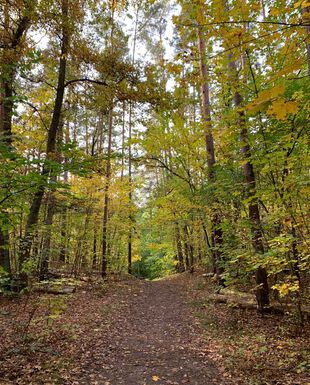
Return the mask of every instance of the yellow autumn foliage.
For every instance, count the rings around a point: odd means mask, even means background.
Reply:
[[[265,103],[270,101],[281,95],[285,92],[285,87],[282,85],[277,85],[269,89],[263,91],[259,93],[257,98],[247,105],[246,108],[249,112],[255,112],[261,108],[264,104]]]
[[[296,101],[285,101],[285,99],[281,98],[278,99],[272,102],[271,106],[268,108],[267,113],[269,115],[274,115],[274,117],[278,120],[286,120],[286,119],[289,114],[295,114],[297,113],[299,109],[298,104]]]
[[[280,297],[284,297],[291,293],[291,292],[295,292],[299,291],[299,287],[298,282],[291,283],[289,282],[284,282],[286,283],[277,284],[272,286],[272,289],[277,290],[279,293]]]

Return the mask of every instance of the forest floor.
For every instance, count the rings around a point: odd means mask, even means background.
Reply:
[[[104,286],[91,282],[82,284],[76,293],[65,295],[30,294],[13,299],[1,298],[0,317],[0,384],[29,385],[162,385],[217,385],[236,384],[259,385],[310,384],[310,379],[307,375],[309,354],[309,324],[302,330],[295,328],[292,320],[286,320],[281,316],[267,316],[262,318],[252,311],[231,308],[223,304],[213,304],[206,301],[209,285],[198,275],[183,274],[152,282],[133,279],[116,279]]]

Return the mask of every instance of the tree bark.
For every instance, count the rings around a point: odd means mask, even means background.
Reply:
[[[194,250],[188,225],[185,225],[184,228],[184,232],[187,246],[188,260],[188,270],[192,273],[194,270]]]
[[[1,105],[0,112],[1,110],[1,141],[10,148],[12,144],[12,120],[14,104],[13,97],[13,84],[17,67],[22,54],[21,47],[22,49],[22,42],[27,30],[30,25],[32,12],[35,7],[36,1],[32,2],[26,2],[25,8],[22,12],[22,17],[17,22],[16,28],[13,31],[11,36],[9,36],[10,24],[10,9],[7,2],[4,6],[4,29],[3,33],[4,41],[3,53],[1,59],[1,82],[2,96],[0,101]]]
[[[132,205],[132,148],[131,144],[132,134],[132,115],[133,103],[130,99],[129,106],[129,125],[128,138],[129,142],[128,147],[128,167],[129,189],[128,199],[129,201],[129,221],[128,244],[128,254],[127,258],[128,262],[128,273],[132,275],[132,246],[133,228]],[[138,4],[136,11],[135,24],[133,41],[132,64],[133,66],[135,62],[136,43],[137,39],[138,26],[139,10],[139,6]]]
[[[108,128],[108,140],[107,157],[106,172],[105,176],[106,178],[104,190],[104,213],[103,218],[102,241],[102,252],[101,275],[104,280],[107,276],[108,259],[107,258],[109,252],[108,237],[108,228],[109,206],[109,193],[111,173],[111,166],[112,144],[113,115],[114,113],[114,101],[112,97],[108,118],[109,119]],[[110,44],[110,53],[113,54],[114,50],[114,26],[115,0],[112,0],[111,9],[111,21]]]
[[[202,119],[205,125],[205,136],[207,157],[208,177],[210,184],[214,184],[215,180],[215,172],[214,168],[216,161],[215,157],[214,140],[212,132],[211,110],[209,90],[208,72],[205,60],[206,47],[201,27],[198,27],[197,31],[199,55],[201,82],[201,111]],[[224,271],[221,263],[222,257],[221,248],[223,240],[221,225],[221,219],[217,209],[213,208],[211,219],[211,223],[212,259],[215,264],[214,269],[216,272],[217,280],[220,285],[224,285],[221,275]],[[216,204],[217,199],[216,196],[214,199]]]
[[[55,206],[54,198],[52,192],[50,192],[49,195],[47,205],[47,213],[46,218],[44,222],[46,234],[45,235],[42,250],[42,255],[41,262],[39,279],[44,280],[48,278],[49,266],[50,255],[51,235],[51,227],[53,223],[54,211],[55,213],[54,204]]]
[[[1,149],[7,152],[4,156],[12,156],[13,148],[12,144],[13,140],[12,135],[12,121],[14,104],[13,97],[13,87],[16,70],[20,59],[22,55],[22,42],[31,22],[31,15],[37,1],[32,2],[27,2],[20,18],[17,22],[16,27],[10,36],[9,32],[11,25],[9,4],[6,2],[4,6],[3,25],[3,48],[1,58],[0,88],[1,92],[0,99],[0,141]],[[9,246],[9,234],[6,223],[0,225],[0,265],[7,273],[11,273],[10,255]],[[8,215],[4,210],[1,215],[6,219]]]
[[[0,265],[4,270],[4,271],[10,275],[11,273],[10,255],[9,250],[9,234],[7,230],[4,226],[1,226],[0,229]]]
[[[121,180],[123,180],[124,176],[125,157],[125,123],[126,109],[126,105],[125,101],[123,101],[122,112],[122,131],[121,148],[122,148],[121,155]]]
[[[184,239],[184,245],[185,259],[185,263],[186,271],[191,271],[192,265],[192,257],[191,253],[190,242],[187,225],[184,225],[183,229]]]
[[[95,226],[93,236],[93,252],[92,265],[92,269],[95,270],[97,265],[97,230]],[[96,225],[96,222],[95,223]]]
[[[259,255],[264,254],[264,248],[259,207],[256,195],[256,181],[254,169],[251,159],[251,151],[248,139],[248,134],[245,117],[243,106],[243,100],[238,88],[238,83],[236,68],[236,64],[233,60],[229,60],[230,71],[232,72],[235,91],[233,97],[234,104],[238,114],[238,123],[241,129],[240,133],[241,153],[244,161],[243,164],[243,172],[246,184],[247,196],[250,202],[248,208],[248,213],[250,222],[252,237],[252,242],[255,252]],[[256,292],[256,297],[259,311],[263,312],[269,304],[269,289],[267,273],[264,267],[261,266],[256,269],[255,275],[257,287]]]
[[[179,226],[177,222],[176,221],[175,228],[175,235],[177,250],[177,257],[178,261],[177,270],[179,272],[184,272],[185,270],[184,264],[184,260],[182,248],[181,237]]]
[[[107,161],[106,168],[106,172],[105,176],[106,178],[104,190],[104,213],[103,218],[102,241],[102,259],[101,274],[102,278],[106,278],[107,274],[107,264],[108,266],[107,253],[108,248],[107,239],[108,222],[109,206],[109,192],[111,173],[111,165],[112,143],[112,139],[113,117],[113,103],[110,108],[109,114],[108,135]]]
[[[64,263],[66,262],[67,250],[67,220],[68,208],[64,207],[61,214],[60,239],[61,237],[60,247],[59,258],[59,262]],[[70,141],[70,139],[69,124],[67,123],[63,125],[61,125],[61,128],[63,128],[59,134],[60,140],[60,142],[65,142],[66,145],[68,145]],[[63,159],[64,165],[65,165],[65,169],[63,177],[63,181],[66,185],[68,182],[68,172],[66,168],[68,161],[66,155]]]
[[[60,233],[61,241],[59,255],[59,262],[63,264],[64,263],[66,262],[66,254],[67,256],[66,247],[66,240],[67,230],[66,232],[67,226],[67,213],[66,208],[65,210],[61,215],[61,226]]]
[[[22,244],[22,251],[21,251],[19,264],[21,269],[24,262],[28,260],[30,256],[30,252],[32,244],[32,236],[34,228],[38,222],[39,212],[49,176],[53,171],[50,162],[54,161],[56,149],[56,140],[59,127],[64,96],[67,60],[67,56],[69,47],[68,11],[68,0],[62,0],[62,40],[59,64],[57,89],[52,118],[48,133],[46,152],[46,160],[42,172],[42,183],[35,194],[32,202],[27,220],[25,234]]]
[[[132,126],[132,103],[130,100],[129,109],[129,131],[128,138],[129,142],[128,153],[128,170],[129,192],[128,196],[129,212],[129,222],[128,243],[128,253],[127,257],[128,263],[128,273],[132,275],[132,230],[133,220],[131,212],[132,210],[132,159],[131,148]]]

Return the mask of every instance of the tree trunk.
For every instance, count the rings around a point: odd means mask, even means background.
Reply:
[[[102,263],[101,274],[102,278],[106,278],[107,274],[107,236],[108,224],[109,202],[109,192],[111,173],[111,164],[112,142],[113,115],[113,105],[111,105],[109,113],[108,136],[107,162],[106,167],[106,178],[104,192],[104,212],[103,219],[102,242]]]
[[[31,2],[26,2],[24,9],[22,10],[23,16],[18,20],[15,28],[10,35],[11,26],[9,2],[5,2],[4,8],[3,45],[1,60],[1,86],[2,92],[0,113],[1,121],[1,140],[10,150],[12,143],[12,120],[14,104],[13,97],[13,84],[17,67],[20,59],[22,55],[21,52],[22,41],[30,25],[32,12],[36,5],[36,1]]]
[[[48,278],[49,266],[50,255],[51,235],[51,227],[53,223],[53,220],[55,209],[54,210],[55,204],[53,194],[51,191],[49,194],[47,205],[47,213],[46,218],[44,222],[45,228],[45,232],[46,232],[43,244],[42,252],[42,256],[40,270],[40,274],[39,278],[40,280],[44,280]]]
[[[109,119],[108,128],[108,143],[107,154],[106,175],[105,173],[106,178],[104,192],[104,213],[103,218],[102,241],[102,258],[101,275],[104,280],[107,276],[107,272],[108,262],[107,257],[109,252],[108,243],[108,228],[109,206],[109,193],[111,173],[111,165],[112,143],[113,115],[114,111],[114,101],[112,97],[108,119]],[[110,44],[110,53],[113,54],[114,50],[114,26],[115,0],[112,0],[111,9],[111,21]]]
[[[11,274],[10,254],[9,251],[9,234],[5,227],[0,226],[0,265],[4,270],[6,273]]]
[[[98,229],[94,228],[93,241],[93,252],[92,265],[92,269],[95,270],[97,265],[97,230]]]
[[[42,175],[43,179],[43,183],[38,189],[34,196],[30,209],[26,225],[25,236],[22,242],[22,249],[19,263],[21,268],[24,262],[28,260],[30,256],[30,252],[32,244],[32,238],[33,231],[38,221],[39,213],[47,182],[49,177],[53,170],[50,162],[54,160],[56,149],[56,142],[58,130],[60,126],[61,113],[64,96],[65,86],[66,71],[68,48],[69,50],[69,33],[67,24],[68,20],[68,0],[62,0],[62,38],[61,53],[59,62],[58,79],[57,89],[52,118],[48,134],[46,152],[46,161],[43,167]]]
[[[244,161],[243,166],[243,172],[245,179],[247,190],[247,197],[250,201],[248,209],[248,213],[250,221],[253,248],[258,255],[260,255],[264,253],[263,237],[258,202],[256,196],[256,180],[253,165],[251,161],[251,152],[248,140],[248,135],[244,111],[242,107],[243,103],[241,94],[237,91],[235,91],[233,97],[235,107],[238,112],[238,123],[241,129],[240,133],[241,153]],[[265,308],[269,305],[269,289],[267,273],[264,267],[260,266],[256,270],[255,276],[257,285],[256,294],[258,309],[260,312],[264,312]],[[230,70],[233,74],[234,84],[238,84],[236,69],[236,62],[229,60]]]
[[[212,131],[211,112],[208,77],[208,70],[204,59],[206,52],[205,43],[201,27],[198,27],[197,33],[200,62],[201,88],[201,113],[205,128],[205,136],[207,157],[208,173],[208,179],[210,184],[214,184],[215,180],[215,176],[214,167],[216,162],[215,157],[214,141]],[[218,283],[223,286],[223,282],[221,275],[223,272],[223,268],[221,264],[222,257],[221,248],[223,242],[220,216],[217,209],[213,208],[211,219],[211,224],[212,258],[215,264],[215,267]],[[216,196],[214,199],[216,204],[217,199]]]
[[[126,105],[125,101],[123,101],[122,112],[122,131],[121,148],[122,148],[121,155],[121,178],[123,181],[124,175],[125,157],[125,125],[126,109]]]
[[[193,247],[190,233],[189,229],[187,225],[184,226],[184,231],[186,240],[188,256],[188,268],[191,273],[194,271],[194,251]]]
[[[53,220],[54,218],[56,201],[54,195],[51,190],[48,195],[47,204],[47,212],[46,217],[44,221],[45,229],[45,233],[43,247],[43,252],[41,260],[40,273],[40,281],[48,278],[50,255],[51,236]],[[55,151],[55,160],[57,159],[58,162],[61,163],[61,145],[63,141],[63,131],[64,125],[63,118],[63,114],[61,114],[57,136],[57,141]],[[56,175],[52,175],[51,179],[55,184],[57,181]],[[68,175],[65,173],[64,181],[67,182]]]
[[[12,31],[10,36],[11,25],[9,5],[7,1],[4,6],[4,21],[2,38],[3,48],[1,57],[0,90],[0,141],[1,149],[7,152],[5,156],[12,156],[13,149],[12,144],[12,120],[14,104],[13,97],[13,85],[16,71],[21,55],[21,51],[22,41],[31,22],[31,13],[36,3],[35,1],[26,4],[23,14],[17,23],[16,27]],[[0,223],[0,265],[9,275],[11,271],[9,245],[9,233],[7,227],[7,223]],[[7,219],[7,214],[4,210],[1,215]]]
[[[184,240],[184,245],[185,259],[185,263],[186,271],[190,271],[191,267],[190,252],[189,243],[187,227],[186,224],[183,228]]]
[[[61,215],[61,226],[60,233],[61,241],[59,255],[59,262],[62,264],[66,262],[66,248],[67,222],[67,213],[66,208],[65,210]]]
[[[129,204],[129,222],[128,245],[128,257],[127,255],[128,263],[128,273],[132,275],[132,244],[133,228],[132,205],[132,148],[131,144],[132,134],[132,115],[133,103],[131,100],[129,103],[129,127],[128,138],[129,142],[128,147],[128,166],[129,188],[129,192],[128,196]],[[133,66],[135,62],[135,56],[137,36],[138,26],[139,8],[138,4],[136,11],[135,24],[133,41],[132,64]]]
[[[13,99],[13,90],[14,72],[12,68],[7,69],[2,76],[6,79],[2,83],[1,87],[3,90],[2,100],[1,102],[2,106],[1,111],[1,120],[2,124],[1,131],[1,140],[4,145],[6,145],[9,151],[11,150],[12,142],[12,124],[13,106],[14,108]]]
[[[177,271],[180,272],[184,272],[185,270],[184,264],[184,260],[182,248],[181,237],[179,226],[177,222],[176,221],[175,228],[175,234],[177,250],[177,260],[178,258]]]
[[[131,148],[132,126],[132,103],[130,100],[129,109],[129,131],[128,138],[129,142],[128,153],[128,167],[129,189],[128,199],[129,209],[129,223],[128,244],[128,257],[127,255],[128,263],[128,273],[132,275],[132,230],[133,220],[131,210],[132,212],[132,169]]]
[[[68,211],[67,207],[64,207],[61,214],[60,239],[61,237],[60,247],[59,258],[59,262],[64,263],[66,262],[67,246],[67,217]],[[70,141],[69,123],[60,126],[60,128],[63,128],[59,136],[60,138],[60,142],[65,142],[66,145],[68,145]],[[65,165],[65,169],[63,177],[63,181],[66,185],[68,182],[68,172],[66,168],[67,166],[68,161],[66,155],[63,159],[64,165]],[[61,158],[61,153],[60,156]]]

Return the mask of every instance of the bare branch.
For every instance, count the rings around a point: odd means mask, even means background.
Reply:
[[[65,87],[69,86],[71,84],[82,82],[87,82],[99,85],[109,86],[109,84],[105,81],[98,80],[86,78],[81,78],[79,79],[73,79],[66,82],[64,86]]]

